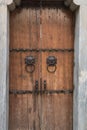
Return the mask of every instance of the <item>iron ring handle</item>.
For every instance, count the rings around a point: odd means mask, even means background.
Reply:
[[[54,73],[55,72],[57,68],[56,65],[52,66],[47,65],[49,66],[47,66],[47,71],[50,73]],[[52,71],[48,68],[50,67],[54,67],[54,70]]]
[[[25,68],[26,72],[31,73],[33,73],[35,70],[35,65],[33,64],[31,65],[26,65]],[[33,68],[29,70],[28,68],[30,67]]]

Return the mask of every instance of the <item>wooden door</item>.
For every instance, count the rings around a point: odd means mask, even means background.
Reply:
[[[9,130],[72,130],[73,121],[72,117],[73,113],[73,62],[74,34],[74,14],[65,8],[61,8],[55,7],[50,7],[35,7],[21,8],[17,9],[13,12],[11,12],[10,33],[11,40],[10,45],[10,104],[9,109],[10,107],[9,113],[10,117],[9,122]],[[33,56],[35,59],[35,69],[33,73],[28,73],[25,68],[25,60],[26,56]],[[49,56],[53,56],[57,59],[56,70],[52,73],[48,72],[47,67],[47,63],[46,61]],[[50,71],[54,71],[55,67],[53,66],[49,66]],[[27,66],[29,70],[34,69],[30,66]]]

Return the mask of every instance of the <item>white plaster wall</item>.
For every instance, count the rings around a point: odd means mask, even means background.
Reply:
[[[3,4],[6,5],[4,4],[9,5],[14,2],[12,1],[14,0],[0,0],[0,4]]]
[[[6,5],[0,5],[0,130],[8,130],[8,116],[9,112],[8,110],[9,102],[8,98],[9,100],[8,96],[9,98],[9,86],[8,82],[9,76],[8,70],[9,72],[8,66],[9,68],[9,61],[8,57],[9,57],[8,51],[9,47],[9,16],[8,9]]]

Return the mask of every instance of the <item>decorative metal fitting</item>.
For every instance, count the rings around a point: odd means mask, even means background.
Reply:
[[[29,73],[33,73],[35,69],[35,57],[31,56],[27,56],[25,59],[25,63],[26,67],[25,65],[25,70]],[[31,67],[31,68],[30,69],[30,67]]]
[[[48,72],[53,73],[56,71],[57,67],[56,66],[57,62],[57,58],[54,56],[49,56],[46,61],[47,65],[47,68]],[[52,70],[48,68],[53,67],[55,68]]]

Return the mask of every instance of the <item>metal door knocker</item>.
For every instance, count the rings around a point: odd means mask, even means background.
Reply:
[[[57,62],[57,58],[54,56],[50,56],[46,59],[47,67],[47,71],[51,73],[54,73],[56,71],[57,67],[56,66]],[[51,69],[52,66],[52,71]]]
[[[35,57],[31,56],[27,56],[25,59],[25,63],[26,67],[25,65],[25,70],[29,73],[33,73],[35,70]]]

